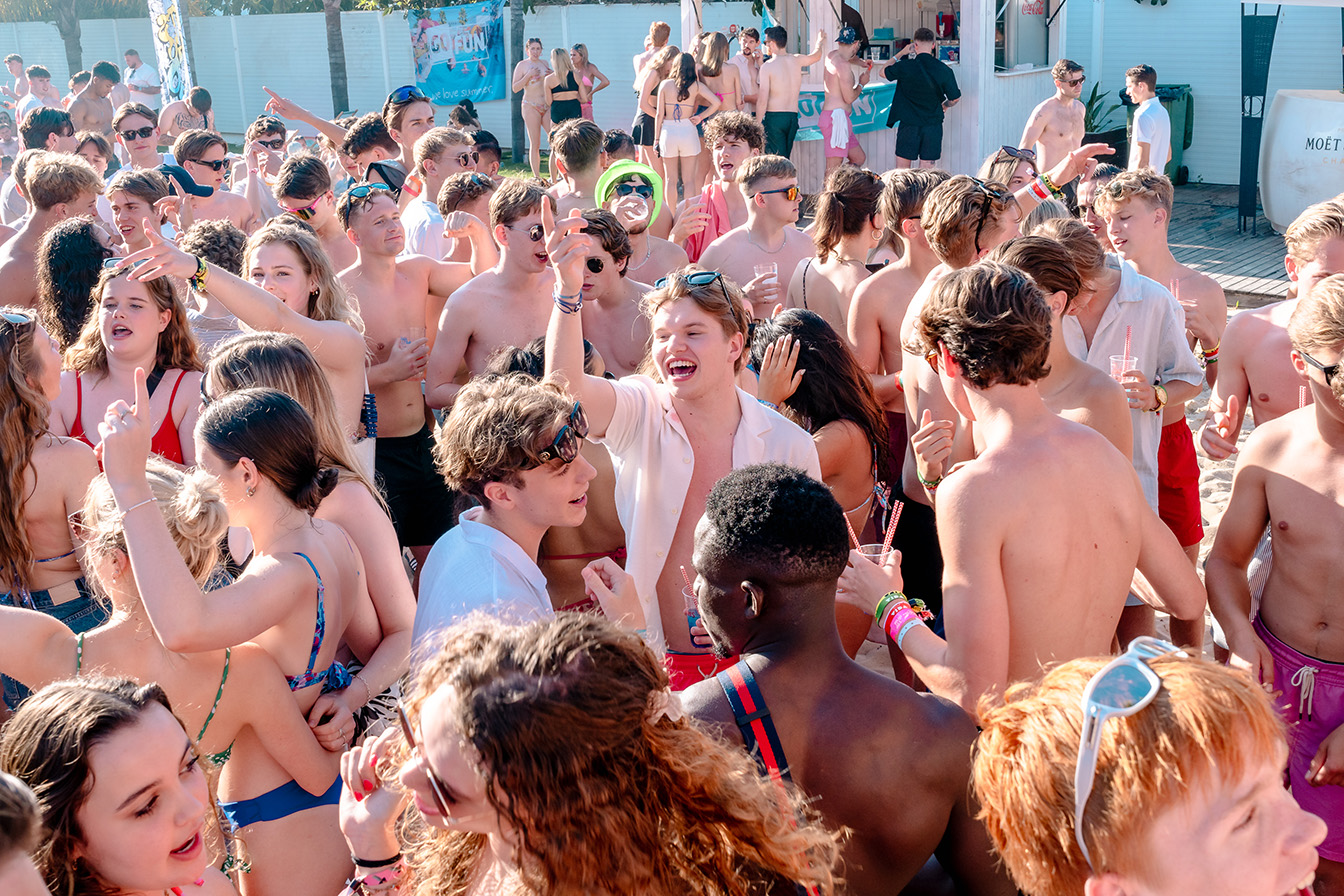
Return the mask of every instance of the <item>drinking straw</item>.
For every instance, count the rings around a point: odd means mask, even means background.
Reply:
[[[882,550],[884,554],[890,551],[894,535],[895,530],[903,508],[903,501],[897,501],[890,521],[887,528],[884,538]]]
[[[1307,401],[1308,390],[1306,385],[1299,385],[1299,400],[1298,409],[1304,408]]]
[[[856,548],[861,546],[859,539],[848,517],[844,516],[845,521],[848,532]]]
[[[1127,359],[1131,358],[1132,326],[1127,325],[1125,335],[1123,356]]]
[[[688,574],[685,566],[683,564],[680,569],[682,575],[686,586],[693,589],[693,585],[691,579]]]

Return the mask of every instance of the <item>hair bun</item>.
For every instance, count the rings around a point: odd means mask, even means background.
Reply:
[[[295,502],[300,508],[314,514],[323,499],[332,492],[339,482],[339,471],[333,467],[320,468],[312,480],[296,497]]]

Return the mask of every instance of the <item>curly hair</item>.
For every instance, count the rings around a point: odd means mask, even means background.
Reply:
[[[305,275],[317,279],[316,291],[310,295],[305,315],[314,321],[337,320],[348,324],[359,333],[364,333],[364,324],[356,302],[338,277],[326,252],[312,229],[296,222],[277,217],[252,234],[248,240],[244,256],[244,279],[250,279],[258,250],[266,244],[286,244],[298,257]]]
[[[4,375],[0,382],[0,449],[5,457],[2,494],[0,498],[0,562],[10,576],[9,591],[14,583],[25,584],[30,581],[34,558],[25,515],[26,501],[36,487],[36,476],[29,484],[29,472],[37,440],[48,428],[50,405],[38,382],[41,373],[40,350],[35,338],[37,324],[27,309],[11,306],[0,308],[0,349],[4,364]],[[19,323],[9,318],[18,318],[29,323]]]
[[[477,613],[445,631],[439,647],[422,667],[408,705],[412,719],[418,718],[427,697],[448,686],[456,696],[449,708],[455,727],[480,757],[487,801],[517,836],[516,852],[523,881],[536,894],[757,894],[798,883],[828,895],[836,891],[837,837],[822,827],[799,793],[791,792],[785,805],[775,785],[760,775],[746,752],[721,742],[684,719],[672,720],[649,710],[669,686],[664,665],[639,636],[589,614],[562,613],[543,621],[515,627]],[[423,831],[410,844],[415,896],[464,892],[486,843],[480,835]]]
[[[226,219],[209,219],[195,222],[180,236],[178,244],[183,251],[203,257],[209,262],[236,276],[241,276],[244,252],[248,238],[246,233]]]
[[[750,149],[760,152],[764,150],[764,128],[753,116],[735,109],[717,114],[704,124],[704,145],[711,150],[715,143],[723,139],[735,139],[746,143]]]
[[[101,272],[101,261],[112,256],[113,251],[98,240],[96,236],[98,225],[89,219],[80,217],[63,220],[46,232],[39,243],[36,259],[38,286],[38,313],[44,327],[63,352],[76,342],[94,306],[93,293]]]
[[[981,390],[999,384],[1028,385],[1049,374],[1048,356],[1051,337],[1051,313],[1040,290],[1023,271],[998,262],[985,261],[948,274],[935,285],[919,317],[911,353],[920,354],[945,346],[969,383]]]
[[[157,306],[157,311],[170,311],[169,323],[159,335],[155,366],[168,370],[200,371],[204,369],[197,342],[191,330],[184,306],[168,277],[161,276],[149,281],[129,281],[140,283]],[[108,371],[107,349],[102,337],[100,315],[96,312],[89,315],[77,341],[65,354],[66,367],[80,372],[104,374]],[[128,276],[129,268],[102,271],[94,290],[94,310],[100,305],[108,284],[119,276]]]

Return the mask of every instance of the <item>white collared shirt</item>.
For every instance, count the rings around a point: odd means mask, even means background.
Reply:
[[[485,509],[475,506],[460,515],[458,525],[439,538],[428,555],[421,575],[418,602],[413,629],[413,655],[434,632],[479,609],[513,622],[527,622],[553,615],[546,580],[536,563],[518,544],[502,532],[478,520]]]
[[[1130,353],[1150,383],[1178,380],[1197,385],[1203,382],[1204,374],[1187,341],[1182,308],[1168,290],[1156,282],[1139,274],[1129,263],[1119,264],[1121,279],[1119,288],[1104,313],[1089,348],[1079,320],[1071,314],[1062,318],[1066,345],[1075,356],[1106,372],[1110,372],[1110,355],[1123,355],[1127,327],[1132,328]],[[1133,464],[1142,484],[1145,496],[1154,512],[1158,509],[1157,460],[1163,414],[1132,409],[1133,439]],[[1118,263],[1115,256],[1107,255],[1107,264],[1113,267]]]
[[[656,586],[669,552],[695,467],[692,448],[674,408],[669,387],[645,376],[630,375],[612,383],[616,396],[612,419],[601,442],[611,453],[616,475],[615,499],[619,518],[626,533],[628,556],[625,569],[634,579],[645,613],[648,640],[655,645],[664,644],[661,617],[656,605]],[[735,469],[762,462],[778,462],[795,466],[821,482],[818,454],[811,435],[791,421],[764,406],[746,392],[735,387],[742,417],[734,434],[732,464]]]

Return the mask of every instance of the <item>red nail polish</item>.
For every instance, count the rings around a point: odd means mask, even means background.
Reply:
[[[354,798],[357,802],[361,802],[364,797],[361,793],[354,793]]]
[[[362,779],[362,784],[365,789],[371,791],[374,787],[374,783],[366,779]]]
[[[170,891],[176,896],[181,896],[182,892],[180,887],[175,886],[170,888]]]
[[[376,768],[377,764],[377,755],[371,757],[370,764],[370,768]]]
[[[194,885],[198,887],[202,887],[205,881],[204,877],[200,877],[194,881]]]

